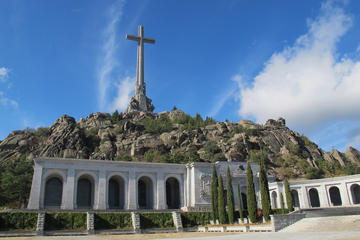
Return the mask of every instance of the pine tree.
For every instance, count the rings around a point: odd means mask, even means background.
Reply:
[[[286,201],[289,212],[292,212],[294,210],[292,201],[292,197],[291,195],[289,183],[287,179],[285,179],[284,184],[286,199]]]
[[[212,214],[212,218],[215,223],[218,218],[218,180],[217,173],[215,165],[213,165],[212,175],[211,192],[211,196]]]
[[[221,224],[225,224],[226,222],[225,209],[224,196],[223,181],[222,176],[220,173],[218,180],[218,211],[219,221]]]
[[[264,158],[262,157],[261,161],[260,162],[260,171],[259,173],[260,189],[261,198],[262,212],[266,222],[270,221],[270,200],[268,183],[266,169]]]
[[[282,214],[285,214],[284,200],[283,195],[284,194],[280,193],[280,197],[281,211]]]
[[[226,178],[227,176],[227,188],[226,186],[227,192],[227,208],[228,218],[229,224],[233,224],[234,222],[234,198],[233,194],[232,181],[230,171],[229,165],[227,168]]]
[[[241,222],[244,222],[244,219],[242,207],[242,203],[241,203],[242,201],[240,189],[240,184],[238,184],[237,187],[238,204],[238,206],[239,215]]]
[[[251,222],[256,222],[257,205],[255,191],[253,179],[253,173],[249,162],[248,161],[247,168],[247,201],[248,211],[249,217]]]

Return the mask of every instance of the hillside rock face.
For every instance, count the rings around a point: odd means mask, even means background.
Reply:
[[[350,163],[360,166],[360,152],[350,146],[345,154],[335,150],[328,152],[321,149],[314,143],[298,133],[287,128],[283,117],[277,120],[269,119],[265,125],[260,125],[247,120],[242,120],[238,123],[230,122],[210,122],[197,127],[186,127],[187,125],[179,120],[190,116],[179,110],[157,114],[140,112],[122,113],[116,116],[105,113],[97,113],[91,114],[85,119],[81,118],[77,123],[73,117],[65,115],[56,120],[49,128],[40,128],[36,130],[30,130],[14,131],[0,143],[0,161],[4,163],[13,159],[26,156],[29,161],[37,156],[70,158],[121,160],[125,156],[131,156],[133,160],[143,161],[145,152],[152,151],[171,157],[180,154],[184,156],[183,161],[215,161],[219,160],[236,161],[243,161],[262,151],[266,153],[270,170],[281,175],[287,169],[294,173],[293,177],[301,177],[305,174],[302,168],[306,166],[312,168],[319,168],[319,163],[324,162],[339,165],[343,167]],[[153,131],[149,128],[157,129],[152,124],[158,121],[159,130]],[[167,129],[160,129],[167,124]]]

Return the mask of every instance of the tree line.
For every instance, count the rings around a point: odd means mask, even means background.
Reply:
[[[260,188],[261,208],[258,209],[253,176],[253,173],[249,162],[247,163],[246,178],[246,200],[247,210],[242,205],[242,197],[240,189],[241,189],[240,184],[237,184],[238,216],[242,223],[247,216],[252,224],[260,220],[259,218],[263,216],[266,222],[270,222],[270,215],[272,212],[270,201],[269,189],[267,175],[267,171],[264,158],[260,158],[259,178]],[[221,174],[217,175],[217,168],[213,165],[212,173],[211,192],[211,196],[212,218],[215,223],[218,220],[220,224],[234,224],[236,215],[232,179],[229,166],[227,167],[226,176],[226,187],[224,190],[223,178]],[[285,179],[284,184],[287,207],[289,208],[285,209],[284,199],[281,192],[280,195],[281,209],[280,213],[290,212],[294,210],[289,184],[287,179]],[[224,195],[226,190],[226,196]]]

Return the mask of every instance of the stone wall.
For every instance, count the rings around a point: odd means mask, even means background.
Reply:
[[[291,225],[305,217],[305,214],[301,214],[296,213],[296,214],[278,215],[271,215],[271,220],[273,227],[273,231],[276,232],[290,225]]]

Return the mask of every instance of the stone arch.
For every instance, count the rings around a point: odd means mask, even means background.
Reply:
[[[242,207],[243,209],[247,209],[247,197],[245,193],[241,193],[242,203]]]
[[[312,188],[309,190],[309,194],[310,202],[311,207],[320,207],[320,202],[318,192],[316,188]]]
[[[360,204],[360,188],[359,184],[354,184],[350,186],[351,193],[353,204]]]
[[[108,184],[108,207],[112,209],[124,209],[125,201],[125,183],[124,179],[121,176],[115,175],[109,179]]]
[[[92,176],[87,174],[83,174],[85,175],[80,176],[77,181],[77,189],[76,202],[76,206],[79,208],[92,208],[94,204],[94,195],[95,185],[94,180]]]
[[[54,176],[52,176],[48,177],[45,184],[45,189],[44,204],[45,208],[60,208],[62,203],[63,184],[63,180],[61,177],[52,175]]]
[[[300,208],[300,204],[298,191],[294,189],[290,191],[292,192],[291,193],[293,206],[294,207]]]
[[[271,204],[273,209],[278,208],[277,203],[277,195],[276,191],[272,191],[271,196]]]
[[[333,206],[340,206],[342,205],[342,201],[340,192],[338,187],[334,186],[330,187],[329,190],[330,200]]]
[[[143,176],[139,178],[137,183],[138,191],[138,207],[141,209],[153,209],[154,205],[153,199],[154,197],[153,182],[151,178],[147,176]]]
[[[169,177],[166,181],[166,201],[168,209],[179,209],[180,207],[180,185],[178,180],[174,177]]]

